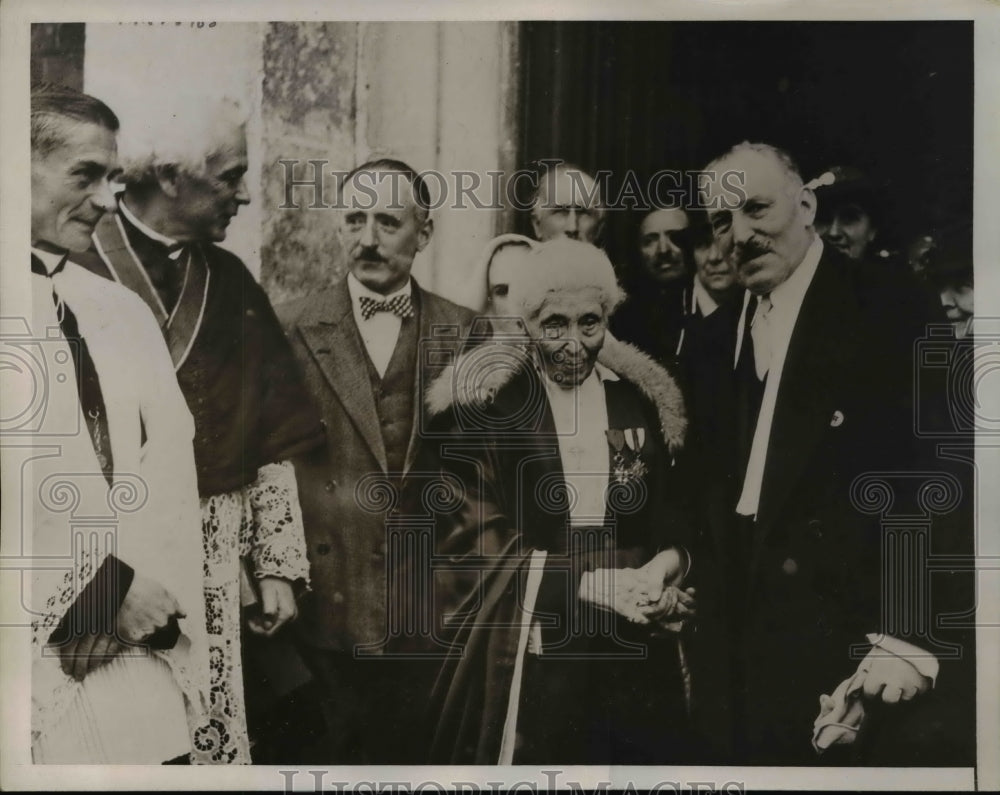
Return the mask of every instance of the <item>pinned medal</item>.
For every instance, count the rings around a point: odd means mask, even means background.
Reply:
[[[832,416],[830,423],[830,427],[838,427],[842,425],[844,421],[844,414],[839,410],[835,410]]]
[[[608,429],[606,433],[609,444],[614,452],[612,459],[612,481],[620,485],[625,485],[644,476],[647,472],[647,468],[641,457],[640,452],[645,439],[645,428]]]
[[[630,450],[637,454],[641,450],[644,443],[645,433],[645,428],[629,428],[624,430],[624,439]]]

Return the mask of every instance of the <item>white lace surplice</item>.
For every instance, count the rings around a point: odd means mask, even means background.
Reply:
[[[210,654],[211,678],[209,713],[207,721],[194,728],[192,759],[193,764],[249,764],[251,760],[245,708],[240,643],[241,625],[239,575],[240,557],[250,557],[256,578],[271,576],[293,581],[298,579],[309,580],[302,519],[293,466],[287,461],[261,467],[256,482],[242,489],[201,499],[205,558],[205,605]]]

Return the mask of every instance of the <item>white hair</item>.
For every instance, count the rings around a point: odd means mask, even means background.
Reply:
[[[540,244],[525,260],[526,267],[519,268],[511,281],[509,294],[512,306],[520,309],[525,318],[535,318],[548,298],[558,294],[593,289],[597,290],[605,318],[609,317],[626,297],[618,283],[613,266],[602,250],[588,243],[563,237]]]
[[[219,151],[223,138],[233,130],[245,127],[247,116],[238,102],[229,98],[210,98],[187,95],[182,95],[176,103],[151,103],[131,118],[123,120],[119,146],[120,163],[123,169],[122,181],[127,185],[138,185],[152,180],[156,166],[172,165],[189,174],[203,174],[208,159]]]

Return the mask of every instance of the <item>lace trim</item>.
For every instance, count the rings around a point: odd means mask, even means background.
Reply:
[[[250,764],[250,741],[247,731],[240,646],[239,568],[240,536],[246,505],[246,494],[241,490],[201,499],[204,557],[206,628],[208,636],[210,680],[207,715],[192,724],[191,764]]]
[[[293,466],[287,461],[262,467],[255,482],[244,489],[202,499],[205,582],[206,623],[209,641],[211,681],[207,716],[192,727],[192,764],[249,764],[251,760],[247,728],[241,656],[241,623],[239,589],[239,566],[241,557],[251,557],[257,577],[274,576],[291,580],[308,579],[308,563],[305,552],[304,531]]]
[[[257,480],[246,489],[250,510],[244,514],[244,524],[241,528],[241,546],[252,556],[256,578],[279,577],[292,581],[300,579],[309,582],[309,566],[307,558],[302,515],[293,465],[287,461],[267,465],[259,469]]]

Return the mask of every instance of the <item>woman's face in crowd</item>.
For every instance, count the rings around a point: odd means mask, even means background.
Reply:
[[[538,312],[527,324],[530,335],[537,343],[548,378],[562,387],[568,389],[582,384],[593,370],[599,352],[603,346],[607,327],[607,319],[600,301],[600,292],[595,287],[554,294],[547,298]]]
[[[816,221],[816,229],[825,242],[853,260],[861,260],[865,255],[868,247],[874,239],[877,231],[869,214],[857,204],[847,203],[836,208],[829,217],[819,214]]]

